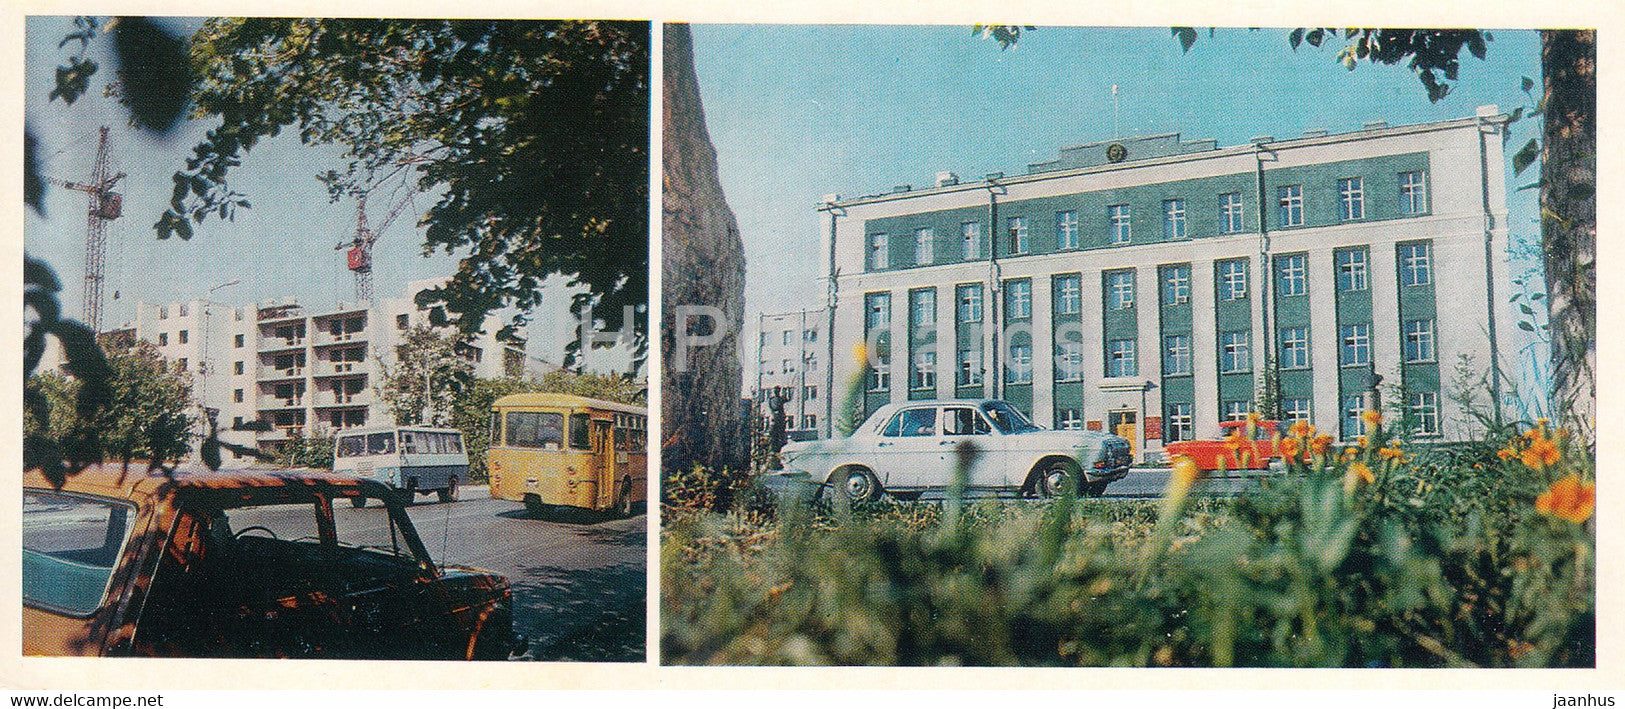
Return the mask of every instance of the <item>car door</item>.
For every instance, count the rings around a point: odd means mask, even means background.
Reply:
[[[986,418],[972,406],[967,405],[961,406],[943,406],[941,422],[942,438],[940,446],[942,453],[942,468],[950,481],[960,463],[957,451],[960,445],[967,442],[975,445],[975,452],[967,460],[967,485],[973,487],[991,487],[1004,485],[1005,474],[1000,464],[1006,458],[998,452],[1000,442]]]
[[[942,453],[944,440],[940,435],[937,421],[938,409],[935,405],[905,407],[899,410],[883,430],[876,443],[877,473],[886,487],[892,489],[905,489],[946,484],[946,477],[941,470]]]

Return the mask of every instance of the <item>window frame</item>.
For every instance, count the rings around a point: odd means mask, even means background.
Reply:
[[[1303,201],[1301,184],[1278,186],[1276,191],[1278,211],[1277,216],[1278,228],[1297,227],[1303,225]]]
[[[1120,204],[1107,205],[1108,228],[1109,237],[1111,245],[1123,245],[1132,243],[1132,211],[1129,204],[1124,203]]]
[[[1119,269],[1105,272],[1107,281],[1108,304],[1110,310],[1129,310],[1135,308],[1135,272],[1131,269]]]
[[[935,264],[935,242],[934,229],[930,227],[915,228],[913,235],[914,245],[914,266],[926,266]]]
[[[1229,192],[1219,194],[1220,211],[1219,218],[1219,233],[1224,234],[1236,234],[1245,232],[1245,214],[1244,203],[1240,192]]]
[[[1163,199],[1163,235],[1165,240],[1180,240],[1189,238],[1189,233],[1186,209],[1186,201],[1182,198]]]
[[[1277,255],[1277,295],[1284,297],[1302,296],[1307,294],[1307,255],[1303,253]]]
[[[1339,325],[1339,366],[1344,367],[1352,367],[1371,365],[1371,354],[1370,323],[1348,323]]]
[[[1406,364],[1419,363],[1431,363],[1437,361],[1436,320],[1431,317],[1404,321],[1404,360]],[[1425,328],[1412,326],[1425,326]]]
[[[1337,185],[1340,221],[1359,221],[1364,219],[1364,201],[1363,178],[1358,176],[1338,178]]]
[[[1030,237],[1026,215],[1009,216],[1006,221],[1007,225],[1006,235],[1009,239],[1010,255],[1014,256],[1025,255],[1030,252]]]
[[[1280,328],[1279,340],[1280,364],[1281,369],[1306,369],[1311,367],[1311,352],[1309,344],[1309,326],[1288,326]],[[1289,335],[1294,333],[1300,336],[1290,339]],[[1294,354],[1291,358],[1287,356],[1289,352]]]
[[[876,232],[869,234],[866,255],[866,270],[871,271],[889,270],[889,234],[885,232]]]
[[[1193,374],[1192,339],[1189,333],[1177,333],[1163,336],[1163,376],[1189,376]]]
[[[1106,378],[1129,377],[1138,376],[1137,355],[1137,338],[1119,338],[1106,341],[1105,374]]]
[[[1071,250],[1079,248],[1079,227],[1078,214],[1076,210],[1061,210],[1056,212],[1056,250]]]
[[[1337,276],[1337,287],[1339,292],[1357,292],[1369,290],[1370,285],[1369,270],[1369,257],[1367,249],[1363,248],[1338,249],[1334,253]]]
[[[1219,370],[1221,374],[1238,373],[1244,373],[1253,371],[1250,335],[1250,330],[1222,331],[1219,336],[1219,345],[1220,355]]]

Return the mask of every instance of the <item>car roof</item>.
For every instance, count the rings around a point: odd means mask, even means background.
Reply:
[[[383,489],[379,483],[354,476],[307,468],[270,470],[248,469],[210,471],[205,468],[188,467],[169,472],[147,469],[145,463],[136,462],[126,466],[119,463],[104,463],[90,466],[68,476],[60,488],[56,487],[37,469],[24,472],[25,489],[44,491],[53,490],[141,502],[168,495],[203,495],[221,498],[231,498],[246,503],[294,498],[307,498],[318,491],[342,495],[360,490],[381,498]]]

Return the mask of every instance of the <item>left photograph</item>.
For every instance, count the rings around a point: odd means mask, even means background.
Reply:
[[[650,104],[649,22],[36,16],[26,21],[24,201],[24,461],[21,539],[22,653],[26,655],[643,662],[645,656]]]

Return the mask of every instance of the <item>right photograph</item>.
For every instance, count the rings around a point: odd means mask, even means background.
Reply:
[[[1595,380],[1596,38],[1592,30],[668,24],[664,26],[660,662],[669,665],[779,665],[1442,668],[1596,666]]]

